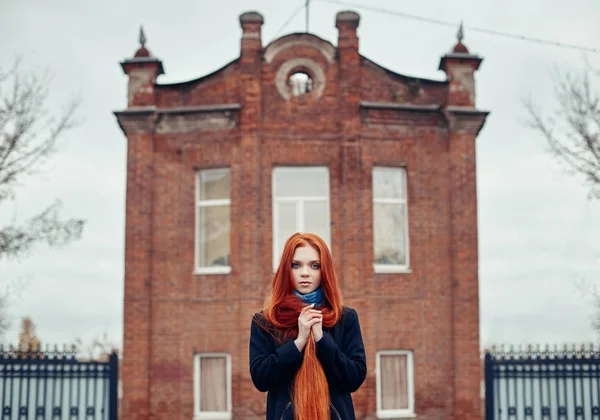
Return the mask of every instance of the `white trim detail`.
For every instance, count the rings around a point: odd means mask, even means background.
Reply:
[[[231,266],[214,266],[212,267],[199,267],[194,270],[193,274],[196,275],[223,274],[230,274],[232,270]]]
[[[312,90],[309,94],[316,98],[321,97],[325,88],[326,80],[324,71],[314,60],[307,58],[293,58],[283,63],[279,68],[275,76],[275,84],[280,95],[287,101],[293,98],[288,86],[288,77],[294,72],[299,70],[304,72],[303,68],[313,81]]]
[[[376,355],[376,402],[377,418],[381,419],[398,418],[412,418],[416,417],[414,410],[414,371],[413,352],[405,350],[386,350],[384,351],[378,351]],[[408,386],[408,409],[396,409],[392,410],[388,409],[384,410],[381,406],[381,364],[380,360],[381,356],[392,356],[395,355],[407,355],[407,372],[408,378],[407,382]]]
[[[231,203],[231,199],[223,199],[203,200],[199,200],[198,198],[197,202],[197,206],[200,207],[210,207],[217,206],[230,205]]]
[[[373,264],[373,269],[375,273],[380,273],[382,274],[387,273],[394,274],[392,273],[404,274],[408,274],[413,273],[411,269],[403,265],[398,265],[378,264]]]
[[[194,396],[194,415],[193,420],[230,420],[232,417],[232,370],[231,355],[226,353],[199,353],[194,355],[194,382],[193,386]],[[214,358],[219,357],[226,358],[227,391],[227,411],[220,412],[206,411],[204,412],[200,411],[201,390],[200,359],[206,357]]]
[[[266,62],[271,63],[276,56],[286,49],[293,47],[305,47],[317,49],[327,60],[331,65],[335,60],[336,49],[329,43],[307,34],[296,35],[303,38],[297,39],[287,39],[269,44],[265,50],[264,57]]]

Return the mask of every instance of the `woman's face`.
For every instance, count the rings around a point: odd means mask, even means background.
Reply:
[[[321,278],[321,266],[318,251],[310,245],[307,245],[296,248],[291,264],[292,276],[295,290],[302,294],[307,294],[313,292],[320,286]]]

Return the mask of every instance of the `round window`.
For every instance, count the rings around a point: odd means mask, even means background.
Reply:
[[[275,84],[281,96],[287,101],[293,98],[297,98],[309,96],[315,99],[322,96],[326,84],[324,71],[314,60],[306,58],[294,58],[283,63],[278,70],[275,77]]]

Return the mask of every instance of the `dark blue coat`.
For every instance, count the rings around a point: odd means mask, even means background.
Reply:
[[[332,420],[355,420],[355,416],[351,393],[357,390],[364,381],[367,373],[365,352],[357,313],[354,309],[345,307],[340,321],[330,329],[324,328],[324,334],[317,344],[317,355],[323,367],[328,382],[330,394],[330,411]],[[263,317],[260,313],[254,315],[251,327],[250,350],[250,371],[252,380],[257,389],[262,392],[268,392],[266,420],[294,420],[294,410],[290,396],[290,385],[303,360],[303,353],[299,351],[292,339],[282,345],[278,344],[273,337],[257,324],[258,317]]]

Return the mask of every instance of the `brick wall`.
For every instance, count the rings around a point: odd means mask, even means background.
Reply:
[[[321,165],[329,167],[332,250],[346,305],[358,309],[368,357],[368,380],[354,396],[357,418],[376,418],[375,355],[378,350],[413,350],[415,366],[415,410],[420,420],[480,419],[475,138],[487,115],[464,100],[475,96],[469,79],[456,98],[448,83],[408,78],[382,68],[358,54],[357,15],[349,12],[337,15],[338,47],[311,34],[288,35],[263,48],[260,37],[261,17],[257,14],[242,15],[241,57],[214,74],[192,82],[167,85],[140,83],[138,75],[130,84],[130,107],[115,114],[128,142],[125,274],[125,308],[123,378],[123,419],[193,418],[193,353],[198,352],[223,352],[231,355],[233,415],[235,419],[264,418],[265,396],[254,389],[248,371],[249,326],[252,314],[260,309],[272,275],[272,208],[271,171],[276,165]],[[375,274],[372,267],[373,243],[371,170],[376,165],[406,166],[408,177],[408,201],[411,273]],[[195,173],[198,168],[231,167],[231,274],[194,275]],[[286,99],[277,86],[278,80],[297,70],[308,72],[319,85],[310,94]],[[149,57],[122,62],[126,74],[150,73],[156,78],[162,70],[159,60]],[[451,70],[456,53],[441,60]],[[470,55],[459,60],[463,74],[466,60],[482,60]]]

